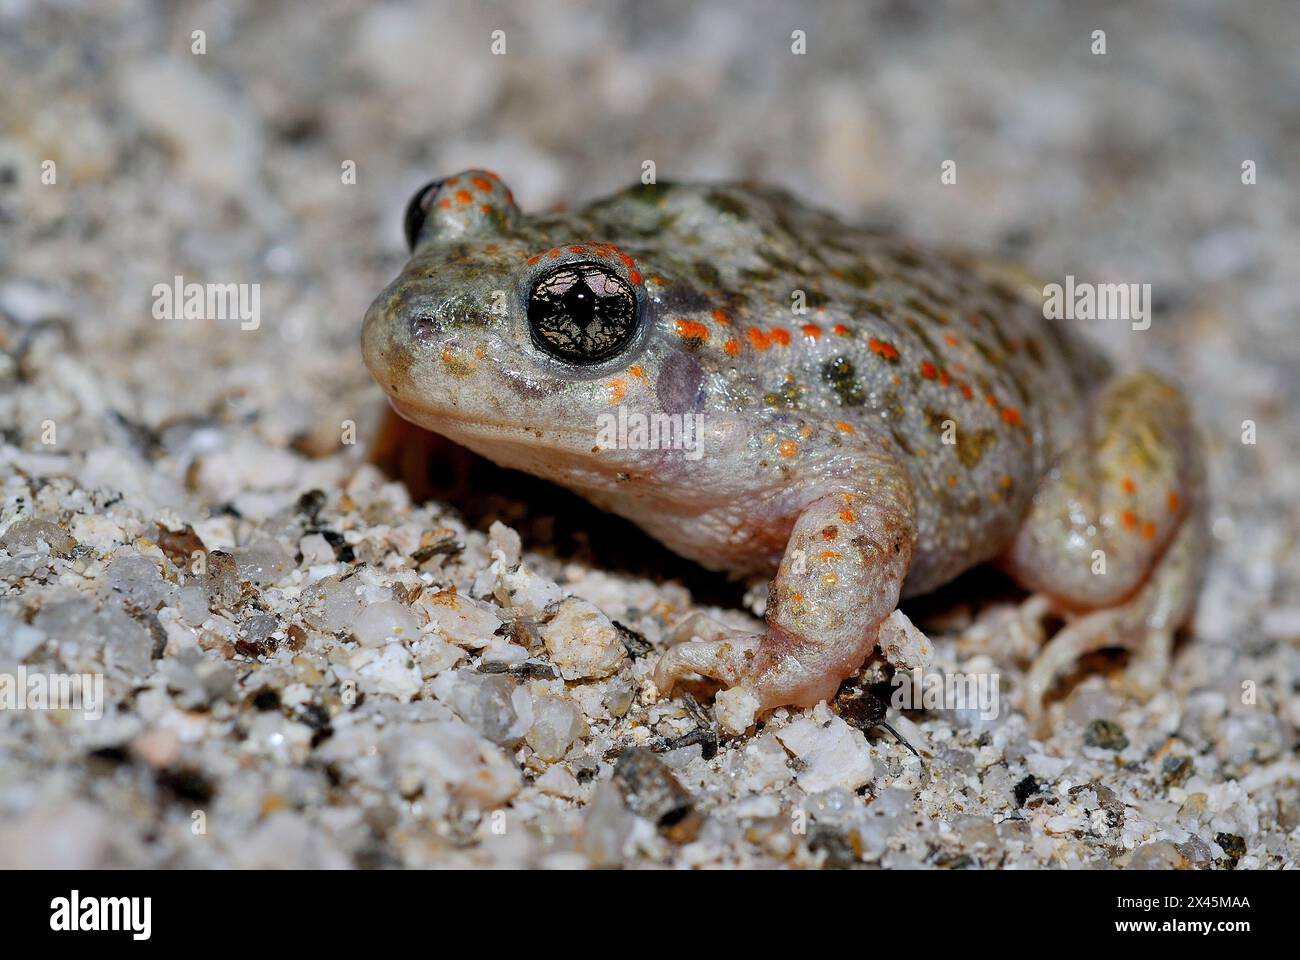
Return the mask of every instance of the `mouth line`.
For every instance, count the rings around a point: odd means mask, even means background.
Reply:
[[[541,444],[545,438],[560,438],[585,442],[586,431],[553,425],[546,425],[544,429],[524,423],[467,416],[460,413],[453,408],[435,408],[390,398],[390,405],[403,417],[436,432],[442,432],[439,428],[445,426],[457,431],[461,431],[483,437],[496,435],[505,440],[512,440],[526,435],[533,444]],[[593,443],[597,431],[593,428],[590,437]]]

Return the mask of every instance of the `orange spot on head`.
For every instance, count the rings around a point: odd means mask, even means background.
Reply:
[[[839,516],[842,521],[846,523],[852,523],[856,522],[856,515],[851,511],[846,509],[839,512]]]
[[[1138,520],[1136,514],[1130,510],[1125,510],[1121,517],[1122,522],[1125,528],[1131,531],[1137,529],[1138,525]]]
[[[751,344],[756,350],[763,351],[767,350],[770,346],[770,340],[762,331],[757,328],[751,327],[746,333],[747,338]]]
[[[486,178],[479,176],[475,176],[471,182],[476,188],[483,192],[490,192],[492,189],[492,185]]]
[[[724,349],[729,356],[735,357],[740,351],[740,345],[738,341],[731,339],[724,344]]]
[[[711,315],[713,320],[721,326],[730,326],[730,320],[721,309],[714,309]]]
[[[782,457],[787,458],[793,457],[797,452],[797,444],[791,440],[785,440],[778,447],[778,451]]]
[[[836,527],[832,526],[828,526],[822,529],[822,536],[825,541],[833,541],[837,539],[838,535],[838,531]]]
[[[1157,532],[1157,528],[1155,523],[1151,521],[1146,521],[1142,524],[1141,531],[1141,536],[1147,540],[1151,540],[1155,538]]]
[[[946,370],[940,368],[939,375],[939,381],[942,386],[948,386],[950,383],[950,376]]]
[[[806,324],[801,327],[801,332],[807,337],[811,339],[818,339],[822,334],[820,327],[814,324]]]
[[[956,488],[958,481],[956,475],[949,475],[947,479],[947,483],[950,488]]]
[[[1136,492],[1136,486],[1132,478],[1124,477],[1121,483],[1122,488],[1125,493],[1131,495]]]
[[[586,252],[586,248],[580,245],[576,245],[569,248],[570,252],[577,254],[582,254]]]
[[[950,347],[956,347],[958,343],[957,339],[953,335],[949,334],[945,334],[944,339],[945,343]]]
[[[557,249],[553,249],[546,255],[551,259],[557,259],[561,256],[561,252]]]
[[[635,265],[633,258],[625,254],[620,253],[619,256],[620,261],[624,264],[624,266],[630,269],[634,267]]]
[[[959,386],[962,393],[966,400],[971,400],[973,397],[973,391],[969,384],[961,383]]]
[[[462,189],[456,191],[455,198],[460,205],[467,205],[471,203],[473,199],[472,194],[467,190]]]
[[[1021,415],[1018,410],[1008,407],[1001,410],[1001,417],[1004,422],[1012,426],[1019,426],[1021,423]]]
[[[443,209],[449,209],[451,206],[451,202],[450,198],[445,198],[445,197],[439,201],[438,206]]]
[[[642,285],[642,275],[634,269],[629,271],[629,280],[634,285]]]
[[[790,333],[785,329],[777,327],[772,329],[769,334],[772,341],[783,347],[788,347],[791,341]]]
[[[709,337],[709,329],[702,324],[696,322],[683,320],[678,320],[676,325],[679,335],[684,339],[688,340],[707,341]]]
[[[628,369],[629,374],[635,378],[640,379],[645,379],[645,373],[643,368],[638,364],[634,364]]]
[[[542,255],[539,254],[532,257],[527,260],[527,265],[532,266],[537,264],[542,259]]]
[[[1181,504],[1181,500],[1177,493],[1172,492],[1168,495],[1167,502],[1168,510],[1172,513],[1177,513]]]
[[[491,215],[492,211],[492,207],[488,204],[480,205],[480,212],[486,215]]]
[[[833,332],[838,336],[847,336],[849,332],[847,327],[842,324],[838,324],[833,327]]]
[[[835,424],[836,429],[843,433],[852,435],[856,432],[852,425],[844,421],[837,421]]]
[[[1004,489],[1010,489],[1012,485],[1012,481],[1010,476],[1005,474],[999,479],[1000,486]]]
[[[824,563],[830,563],[842,559],[842,555],[836,551],[826,550],[819,555],[820,560]]]
[[[610,394],[610,399],[609,401],[611,405],[620,403],[624,398],[626,394],[626,382],[617,378],[610,381],[608,385]]]
[[[997,401],[995,397],[992,393],[987,393],[985,399],[988,406],[996,408],[997,406]]]
[[[937,375],[937,371],[933,364],[928,361],[924,361],[921,366],[920,371],[921,374],[924,378],[932,380],[936,379]]]

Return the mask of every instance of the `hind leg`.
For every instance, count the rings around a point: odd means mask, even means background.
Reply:
[[[1043,699],[1058,675],[1084,653],[1105,647],[1124,647],[1134,651],[1127,680],[1136,693],[1148,694],[1158,687],[1167,669],[1173,634],[1190,613],[1204,560],[1203,469],[1189,412],[1181,393],[1151,373],[1142,373],[1110,383],[1097,396],[1084,441],[1067,451],[1046,477],[1003,564],[1020,583],[1051,598],[1059,610],[1079,615],[1049,642],[1029,672],[1022,706],[1033,721],[1039,718]]]

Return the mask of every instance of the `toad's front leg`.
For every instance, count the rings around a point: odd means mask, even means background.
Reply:
[[[907,480],[891,461],[878,461],[876,471],[847,487],[854,492],[826,492],[810,501],[798,515],[770,591],[765,633],[686,642],[673,648],[662,657],[655,672],[655,685],[666,695],[683,675],[694,673],[720,680],[731,688],[717,695],[718,722],[726,732],[739,733],[749,726],[757,712],[788,704],[807,706],[834,695],[841,681],[858,669],[875,644],[880,623],[895,609],[911,557],[914,538],[911,491]]]

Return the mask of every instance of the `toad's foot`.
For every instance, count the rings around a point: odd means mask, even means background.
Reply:
[[[880,624],[894,610],[911,555],[913,536],[909,489],[896,474],[876,476],[869,493],[829,493],[808,503],[796,520],[769,596],[766,632],[753,635],[739,634],[681,643],[663,656],[655,670],[655,685],[666,696],[681,677],[694,672],[716,679],[732,688],[718,695],[717,711],[720,728],[730,733],[743,732],[759,711],[786,704],[809,706],[834,695],[841,681],[857,669],[876,642]]]
[[[1028,674],[1021,704],[1033,726],[1041,723],[1043,700],[1059,675],[1084,653],[1108,647],[1127,648],[1135,653],[1126,674],[1129,688],[1138,696],[1148,696],[1160,687],[1168,668],[1174,632],[1190,615],[1203,564],[1206,540],[1201,492],[1203,468],[1195,452],[1189,415],[1181,396],[1151,374],[1140,374],[1107,387],[1090,422],[1090,442],[1068,453],[1041,489],[1009,556],[1009,567],[1020,582],[1054,597],[1064,609],[1091,610],[1068,623],[1044,648]]]

